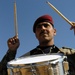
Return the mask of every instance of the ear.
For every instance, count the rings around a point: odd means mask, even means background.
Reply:
[[[56,29],[54,27],[54,35],[56,35]]]

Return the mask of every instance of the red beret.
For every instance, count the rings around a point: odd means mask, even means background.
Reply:
[[[35,30],[37,25],[42,22],[48,22],[52,24],[53,26],[53,20],[51,16],[47,14],[47,15],[40,16],[34,23],[33,27],[33,31],[35,34]]]

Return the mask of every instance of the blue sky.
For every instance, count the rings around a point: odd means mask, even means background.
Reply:
[[[64,46],[68,47],[75,48],[75,36],[73,32],[73,31],[70,30],[70,25],[62,18],[46,3],[47,0],[16,0],[17,8],[17,12],[18,28],[20,43],[20,45],[17,52],[16,58],[29,51],[34,48],[38,45],[38,41],[36,40],[35,35],[32,30],[34,22],[38,17],[44,14],[49,14],[53,17],[54,21],[55,28],[57,29],[57,35],[55,37],[55,45],[59,47],[63,47]],[[1,34],[0,39],[0,60],[1,60],[7,51],[8,49],[7,42],[8,38],[10,38],[14,36],[15,36],[14,27],[14,0],[0,0],[0,36]],[[48,0],[50,2],[64,15],[71,21],[75,21],[75,0]]]

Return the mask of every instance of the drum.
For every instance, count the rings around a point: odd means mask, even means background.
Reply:
[[[9,62],[8,63],[7,68],[8,66],[8,75],[64,75],[64,69],[62,64],[64,59],[63,56],[56,54],[52,54],[50,55],[37,55],[36,57],[36,55],[25,57],[17,58]]]

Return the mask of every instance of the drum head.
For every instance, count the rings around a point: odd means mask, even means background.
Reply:
[[[11,65],[12,64],[17,64],[15,65],[20,64],[28,64],[41,62],[53,60],[61,58],[61,55],[56,55],[58,54],[54,55],[36,55],[38,56],[34,55],[26,57],[16,58],[16,59],[9,62],[7,63]]]

